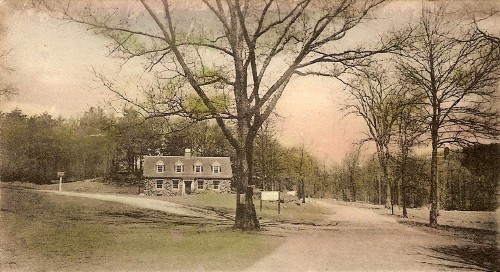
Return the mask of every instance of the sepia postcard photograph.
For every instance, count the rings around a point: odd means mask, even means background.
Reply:
[[[0,271],[238,271],[259,272],[348,271],[500,271],[500,0],[0,0]]]

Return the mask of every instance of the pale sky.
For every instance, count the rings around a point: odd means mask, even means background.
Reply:
[[[114,74],[117,70],[116,61],[108,57],[105,40],[93,35],[80,25],[67,23],[55,20],[45,14],[26,9],[8,10],[8,0],[0,0],[0,14],[7,31],[6,35],[0,41],[0,48],[8,48],[12,50],[6,61],[15,71],[8,78],[19,90],[19,94],[10,100],[0,100],[0,110],[4,112],[19,108],[29,115],[47,112],[54,116],[72,117],[80,115],[91,106],[104,105],[105,101],[112,98],[111,94],[97,85],[92,74],[92,68]],[[320,159],[329,162],[338,162],[342,159],[353,143],[363,138],[364,127],[362,121],[353,117],[343,117],[345,113],[338,111],[345,98],[340,84],[332,79],[314,77],[298,79],[291,81],[277,107],[277,112],[284,117],[280,122],[282,131],[279,135],[281,142],[287,146],[298,145],[303,141],[308,149]],[[422,0],[392,1],[376,13],[379,19],[371,22],[360,29],[350,39],[354,40],[361,36],[381,34],[389,27],[406,24],[407,19],[417,17]],[[499,1],[477,1],[489,5]]]

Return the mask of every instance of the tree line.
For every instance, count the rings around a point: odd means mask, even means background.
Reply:
[[[30,116],[17,109],[10,112],[0,114],[0,176],[2,181],[18,181],[45,184],[57,179],[57,172],[65,171],[65,180],[71,181],[93,179],[108,181],[123,185],[140,185],[142,174],[142,158],[146,155],[182,155],[185,148],[191,148],[197,156],[230,156],[234,161],[235,153],[218,127],[209,121],[204,121],[186,126],[179,118],[176,131],[162,119],[146,119],[133,109],[127,108],[118,116],[108,113],[100,107],[92,107],[80,117],[71,119],[56,118],[46,113]],[[318,161],[308,152],[295,147],[289,148],[279,143],[275,136],[275,130],[269,128],[258,131],[255,161],[256,168],[255,173],[256,187],[265,190],[297,190],[300,177],[307,181],[314,180],[320,166]],[[323,189],[317,185],[318,192]]]
[[[123,117],[115,117],[104,112],[103,108],[96,108],[92,107],[79,118],[71,119],[56,118],[46,113],[38,115],[28,116],[18,109],[0,115],[1,179],[5,181],[16,181],[40,183],[48,183],[56,178],[56,172],[65,171],[67,180],[76,180],[100,178],[110,178],[112,174],[126,169],[131,173],[137,170],[134,166],[137,155],[147,151],[146,148],[154,148],[156,144],[151,124],[140,121],[136,112],[129,110],[124,111]]]
[[[366,137],[363,142],[374,142],[381,176],[384,182],[386,206],[393,208],[396,203],[402,202],[404,217],[413,185],[411,176],[415,173],[413,167],[419,162],[414,159],[416,150],[424,145],[429,147],[431,153],[428,171],[428,192],[430,204],[430,226],[437,225],[438,204],[443,204],[443,195],[452,195],[454,186],[447,189],[445,184],[453,185],[442,178],[440,157],[448,157],[451,148],[477,148],[473,145],[483,141],[495,142],[500,134],[499,110],[495,107],[500,76],[500,47],[497,39],[481,29],[479,24],[482,19],[473,16],[467,19],[457,17],[449,6],[442,5],[424,5],[419,19],[404,31],[411,33],[410,38],[401,43],[399,48],[391,54],[372,58],[370,64],[359,68],[343,80],[350,98],[344,109],[349,113],[357,116],[364,120],[366,127]],[[491,209],[496,206],[491,201],[492,197],[482,189],[473,187],[465,193],[473,192],[478,194],[472,197],[484,198],[483,204],[464,195],[460,198],[468,200],[467,204],[450,204],[451,199],[444,205],[450,208],[459,207],[469,209]],[[472,183],[481,185],[490,184],[492,189],[498,187],[490,180],[486,182],[480,178]],[[354,187],[349,192],[356,198]],[[445,177],[449,178],[453,175],[447,172]]]
[[[388,0],[315,1],[311,0],[290,1],[282,0],[259,1],[239,0],[232,1],[202,0],[204,8],[194,11],[182,1],[140,1],[141,12],[131,14],[127,5],[115,5],[111,13],[106,6],[78,4],[67,1],[38,0],[36,6],[64,20],[84,25],[87,29],[109,41],[110,55],[122,59],[124,64],[133,59],[142,63],[151,80],[141,83],[143,97],[137,98],[122,89],[119,80],[97,74],[104,87],[115,93],[124,102],[135,106],[148,116],[181,116],[196,121],[213,119],[234,151],[235,181],[237,191],[235,227],[245,230],[260,229],[252,198],[252,186],[269,178],[258,173],[257,137],[292,80],[304,76],[334,77],[345,83],[354,97],[363,103],[351,104],[350,111],[366,119],[369,130],[367,140],[375,142],[382,178],[386,185],[386,204],[393,206],[397,197],[397,183],[392,172],[395,154],[393,150],[397,145],[400,176],[408,177],[414,145],[418,142],[427,142],[432,147],[430,169],[429,200],[431,204],[430,225],[437,226],[438,184],[438,149],[453,144],[464,144],[478,139],[498,136],[498,127],[489,124],[499,116],[482,102],[491,100],[500,73],[498,39],[480,28],[477,23],[485,18],[466,17],[439,7],[440,3],[422,3],[422,12],[418,21],[387,34],[378,43],[362,42],[358,44],[345,43],[359,25],[377,18],[375,11]],[[306,191],[305,180],[306,158],[303,146],[298,153],[298,168],[302,194]],[[388,55],[393,59],[389,73],[373,71],[372,67],[379,57]],[[350,176],[349,190],[354,197],[360,195],[354,178]],[[409,187],[405,181],[400,187],[404,208]],[[268,167],[272,160],[261,158],[261,167]],[[194,96],[202,107],[189,103]],[[389,96],[380,96],[380,91],[391,91]],[[365,89],[375,96],[368,97]],[[387,79],[399,79],[388,83]],[[244,194],[244,202],[238,198]],[[345,171],[352,173],[352,167]]]
[[[390,159],[388,170],[390,180],[384,179],[381,167],[375,154],[363,154],[356,149],[346,156],[343,161],[327,172],[330,183],[329,189],[325,188],[325,194],[337,199],[345,201],[358,201],[381,205],[384,205],[387,197],[392,198],[390,206],[404,204],[410,208],[418,208],[427,207],[431,204],[430,193],[430,175],[431,161],[429,156],[424,153],[414,154],[407,158],[407,168],[403,177],[401,173],[399,158]],[[498,196],[500,170],[498,163],[500,159],[500,143],[478,144],[456,149],[451,151],[440,151],[438,155],[438,199],[439,209],[454,210],[493,211],[499,207]],[[406,189],[403,195],[403,185]]]

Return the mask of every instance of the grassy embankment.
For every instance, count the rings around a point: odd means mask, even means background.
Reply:
[[[263,201],[262,206],[262,210],[260,210],[260,201],[255,198],[254,203],[259,219],[284,223],[318,225],[329,223],[326,220],[326,214],[331,214],[331,211],[327,211],[322,207],[308,203],[297,205],[297,202],[293,202],[281,203],[280,214],[278,214],[278,205],[276,201]],[[200,194],[181,197],[179,196],[165,198],[168,201],[186,205],[206,208],[229,214],[234,213],[235,208],[236,196],[233,194]]]
[[[10,184],[1,183],[0,239],[1,271],[18,270],[33,271],[56,270],[72,271],[113,270],[143,271],[160,270],[241,270],[270,252],[280,244],[282,238],[232,230],[229,225],[219,225],[207,219],[198,219],[168,215],[159,211],[152,211],[115,203],[84,198],[74,198],[43,193],[17,187]]]
[[[276,202],[263,201],[261,212],[260,207],[260,201],[255,197],[254,202],[259,219],[284,223],[319,225],[327,223],[325,214],[332,213],[319,206],[309,204],[309,203],[297,205],[296,202],[281,203],[280,214],[278,214],[278,207]],[[201,194],[195,194],[187,196],[149,196],[149,198],[158,199],[190,206],[215,210],[218,212],[226,214],[234,214],[236,197],[232,194],[203,193]],[[93,193],[129,194],[134,195],[138,195],[138,186],[132,186],[126,187],[91,181],[80,181],[78,182],[64,183],[62,187],[64,191],[68,191]],[[44,185],[37,185],[16,183],[16,186],[23,186],[27,188],[46,190],[58,190],[58,184]]]

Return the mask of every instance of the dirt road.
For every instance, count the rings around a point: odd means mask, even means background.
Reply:
[[[285,234],[287,241],[271,254],[260,260],[255,260],[255,264],[246,271],[461,271],[487,271],[473,262],[468,262],[458,256],[454,257],[447,249],[461,249],[467,253],[469,241],[459,238],[455,238],[426,232],[399,224],[393,217],[384,216],[377,213],[373,210],[344,205],[334,202],[316,201],[311,204],[325,207],[328,211],[328,222],[322,226],[310,226],[306,225],[290,226],[283,224],[263,224],[267,230],[263,235]],[[164,201],[135,196],[128,196],[50,191],[44,191],[69,196],[84,197],[117,202],[138,207],[163,211],[174,214],[218,220],[229,222],[227,218],[219,217],[215,212],[202,209],[189,207]]]
[[[378,214],[372,210],[317,201],[316,204],[326,207],[330,212],[329,218],[333,226],[328,229],[303,229],[299,232],[290,235],[289,240],[267,257],[258,261],[247,271],[447,271],[486,271],[480,267],[457,258],[441,253],[443,248],[460,246],[463,242],[443,236],[428,233],[399,224],[392,218]]]

